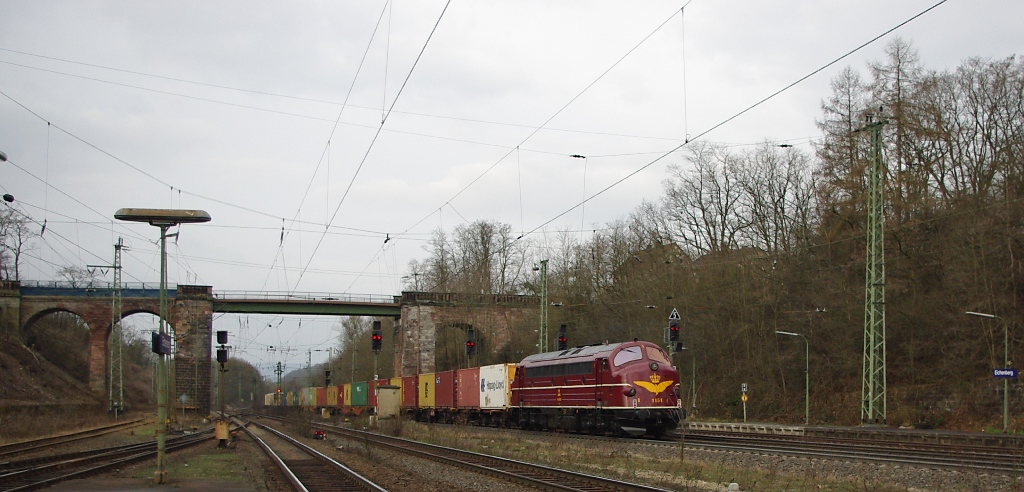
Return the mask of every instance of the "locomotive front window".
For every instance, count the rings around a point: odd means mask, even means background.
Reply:
[[[647,347],[647,352],[648,358],[652,360],[666,365],[671,367],[672,363],[668,359],[664,351],[659,348],[655,347]]]
[[[613,364],[617,367],[630,362],[642,359],[643,355],[639,346],[635,346],[631,347],[627,347],[620,350],[614,357]]]
[[[540,377],[567,376],[589,374],[593,371],[592,366],[592,362],[583,362],[523,368],[525,373],[523,377],[535,378]]]

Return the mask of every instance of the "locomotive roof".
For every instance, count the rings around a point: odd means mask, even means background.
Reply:
[[[607,354],[624,343],[613,343],[570,348],[563,351],[557,351],[531,355],[523,359],[520,365],[526,364],[541,363],[560,360],[585,358],[589,359],[601,354]]]

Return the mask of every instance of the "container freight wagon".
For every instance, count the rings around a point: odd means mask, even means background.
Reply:
[[[401,403],[403,414],[416,414],[418,409],[418,376],[406,376],[402,378]]]
[[[480,368],[476,367],[475,368],[461,369],[457,371],[456,388],[456,405],[459,410],[460,417],[460,421],[464,422],[469,420],[469,413],[478,410],[480,406]]]
[[[418,385],[418,400],[420,412],[433,412],[435,405],[436,388],[435,381],[435,373],[419,374]]]
[[[369,386],[367,382],[351,383],[351,397],[350,395],[351,406],[355,415],[360,415],[367,411],[368,401],[368,388]]]
[[[455,378],[455,371],[440,372],[420,375],[419,380],[419,402],[420,412],[419,416],[420,420],[450,423],[454,421],[456,405]]]
[[[479,379],[480,383],[478,388],[480,392],[480,418],[484,425],[503,425],[505,418],[505,412],[511,404],[511,387],[515,372],[516,364],[506,363],[480,367]]]
[[[316,403],[316,387],[308,387],[302,389],[300,400],[300,406],[307,408],[312,410]]]
[[[327,391],[327,387],[319,387],[315,389],[316,393],[316,406],[318,409],[327,408],[327,397],[326,395]]]
[[[338,407],[338,400],[339,390],[337,386],[330,386],[326,388],[326,406],[332,409],[332,411],[336,411]]]

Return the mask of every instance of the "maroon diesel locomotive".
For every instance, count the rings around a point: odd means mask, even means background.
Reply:
[[[523,428],[556,429],[579,432],[622,432],[627,434],[660,436],[667,430],[675,428],[683,415],[679,402],[679,376],[665,351],[651,342],[634,341],[630,342],[589,346],[527,356],[517,367],[511,389],[509,420]]]

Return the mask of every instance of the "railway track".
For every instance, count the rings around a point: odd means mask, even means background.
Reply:
[[[1014,449],[977,446],[894,442],[890,443],[852,439],[831,439],[739,433],[699,432],[687,432],[685,438],[686,445],[700,448],[785,455],[802,457],[864,461],[966,471],[980,471],[1012,474],[1024,471],[1024,449]],[[667,438],[679,442],[678,434]]]
[[[245,429],[247,433],[264,451],[282,472],[288,481],[296,491],[353,491],[386,492],[386,490],[354,471],[323,454],[275,429],[256,422],[249,422],[259,428],[254,430]]]
[[[0,457],[14,455],[52,446],[100,436],[108,434],[133,427],[139,426],[145,424],[145,419],[142,418],[133,420],[61,435],[42,438],[14,443],[0,446]]]
[[[326,429],[335,434],[375,445],[401,453],[460,467],[500,479],[544,490],[600,492],[599,491],[655,492],[662,489],[549,467],[487,455],[350,429],[327,424],[313,424],[314,427]]]
[[[1024,449],[967,445],[896,442],[881,442],[877,440],[824,438],[709,431],[687,431],[685,438],[685,448],[787,456],[820,459],[872,462],[884,464],[964,471],[1009,474],[1019,474],[1024,471]],[[631,441],[639,445],[678,448],[680,437],[677,432],[670,432],[662,440],[558,433],[559,436],[576,439],[615,442]],[[551,432],[516,430],[540,436],[551,436]],[[473,427],[479,429],[499,431],[495,428]]]
[[[64,481],[83,477],[102,472],[137,461],[154,457],[157,453],[155,442],[147,442],[74,453],[29,459],[17,462],[5,462],[0,473],[0,492],[10,492],[32,490],[53,485]],[[212,439],[212,432],[205,432],[200,434],[188,435],[168,440],[165,451],[169,452],[191,446]]]

